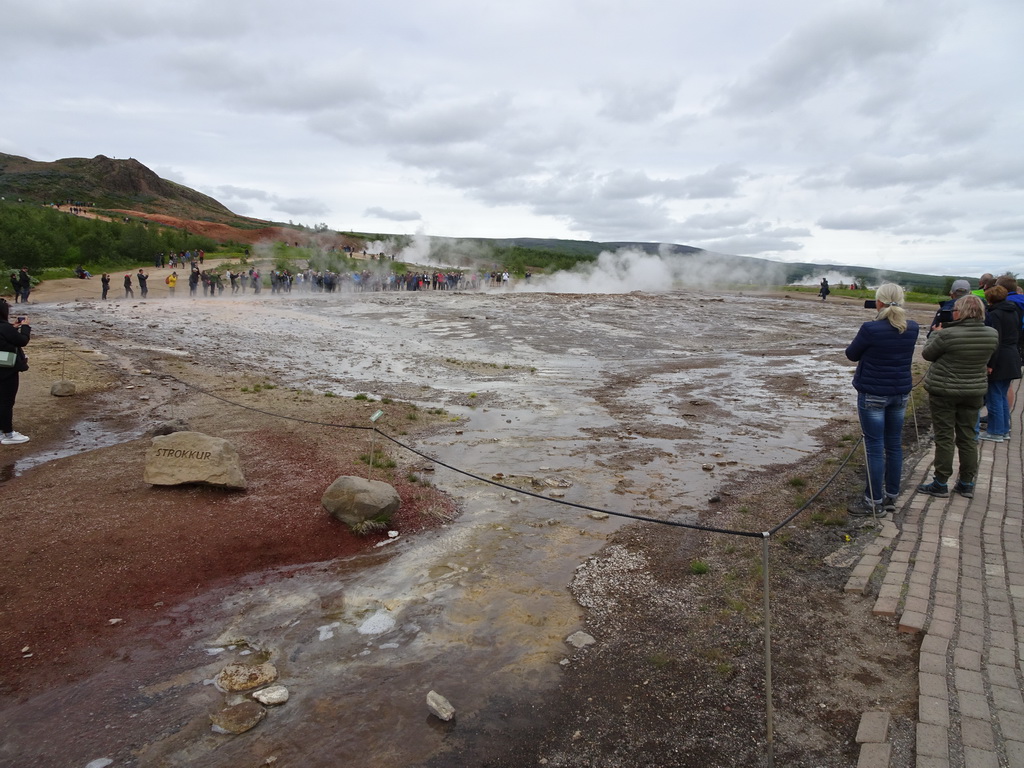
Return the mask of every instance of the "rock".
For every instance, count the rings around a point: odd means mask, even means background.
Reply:
[[[385,482],[366,479],[354,476],[341,476],[328,487],[322,498],[322,505],[332,516],[348,525],[357,532],[365,532],[367,522],[378,522],[384,526],[399,507],[401,500],[395,488]]]
[[[214,679],[215,685],[221,690],[227,692],[247,691],[274,682],[277,678],[277,671],[273,664],[267,663],[252,665],[233,663],[226,666]]]
[[[234,489],[245,489],[247,485],[241,467],[237,452],[227,440],[211,437],[198,432],[186,431],[154,436],[147,456],[143,481],[153,485],[175,485],[196,483]]]
[[[590,512],[588,516],[595,520],[604,520],[609,518],[609,514],[602,512]]]
[[[167,435],[179,432],[183,432],[192,431],[189,425],[184,419],[176,418],[162,422],[152,429],[150,433],[151,436],[163,435]]]
[[[432,714],[446,722],[451,721],[455,715],[455,710],[446,698],[432,690],[427,694],[427,705]]]
[[[76,384],[72,381],[63,379],[55,382],[51,385],[51,395],[57,397],[66,397],[76,395]]]
[[[289,691],[284,685],[275,685],[264,689],[257,691],[252,694],[252,698],[264,705],[271,706],[285,704],[289,698]]]
[[[713,471],[715,469],[715,465],[712,463],[706,463],[702,464],[702,470],[709,472]]]
[[[249,730],[259,723],[266,715],[266,709],[255,701],[249,700],[227,708],[210,716],[212,722],[215,728],[227,733],[240,734]]]
[[[578,631],[566,638],[566,642],[578,649],[597,643],[596,640],[590,635],[582,631]]]

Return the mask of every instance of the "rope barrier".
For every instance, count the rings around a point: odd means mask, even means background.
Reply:
[[[814,494],[797,509],[776,525],[765,531],[746,531],[657,518],[588,505],[547,496],[528,490],[505,484],[452,465],[411,446],[384,432],[377,427],[327,422],[276,413],[230,399],[171,374],[159,374],[174,381],[185,387],[229,405],[270,417],[321,427],[372,431],[398,446],[435,464],[474,480],[505,490],[563,506],[640,522],[645,522],[697,531],[752,538],[770,537],[789,524],[822,495],[848,465],[856,451],[863,442],[863,435],[851,449],[835,471]],[[98,363],[82,357],[72,350],[71,355],[94,366]],[[914,386],[920,386],[923,377]]]

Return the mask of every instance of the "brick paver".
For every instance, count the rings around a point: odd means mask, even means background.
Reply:
[[[924,458],[909,476],[894,523],[878,536],[885,550],[872,549],[860,564],[859,576],[880,563],[886,569],[879,585],[858,581],[846,590],[866,594],[877,587],[872,613],[881,621],[891,622],[894,631],[920,634],[918,722],[916,732],[916,765],[920,768],[1024,768],[1024,564],[1024,427],[1024,391],[1014,382],[1018,397],[1012,415],[1012,440],[1002,443],[980,442],[980,464],[974,499],[966,499],[953,492],[947,500],[912,493],[917,484],[931,480],[931,456]],[[876,745],[862,744],[861,765],[887,765],[888,753]]]

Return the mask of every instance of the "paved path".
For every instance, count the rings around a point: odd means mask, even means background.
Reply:
[[[1021,670],[1024,665],[1024,497],[1021,492],[1024,475],[1024,392],[1015,381],[1018,396],[1012,416],[1012,441],[1001,443],[981,442],[980,468],[973,500],[952,492],[947,500],[912,492],[918,483],[931,480],[931,456],[925,457],[910,475],[894,523],[886,522],[874,547],[867,551],[847,586],[847,591],[866,591],[872,570],[881,563],[886,570],[872,611],[878,616],[895,618],[895,630],[923,635],[919,663],[919,700],[916,746],[916,768],[1024,768],[1024,700]],[[884,713],[868,713],[862,721],[860,768],[884,768],[890,759],[885,737],[888,721]]]

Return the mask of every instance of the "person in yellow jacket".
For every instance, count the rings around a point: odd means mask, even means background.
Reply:
[[[173,297],[175,293],[175,288],[177,281],[178,277],[176,271],[172,271],[172,273],[165,278],[165,282],[168,287],[168,293],[169,297]]]

